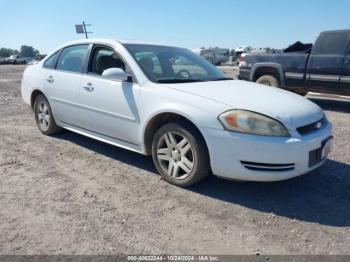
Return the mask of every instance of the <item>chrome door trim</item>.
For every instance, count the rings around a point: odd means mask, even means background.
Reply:
[[[299,73],[289,72],[285,72],[285,76],[286,78],[297,79],[303,79],[304,77],[304,73]]]
[[[331,75],[315,74],[308,74],[307,76],[308,80],[315,81],[321,81],[338,82],[340,79],[340,75]]]
[[[350,76],[341,76],[340,81],[340,82],[345,83],[350,83]]]

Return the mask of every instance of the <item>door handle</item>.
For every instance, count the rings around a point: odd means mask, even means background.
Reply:
[[[95,91],[94,90],[94,88],[91,83],[88,83],[84,86],[82,87],[89,92]]]
[[[54,81],[53,76],[48,76],[50,77],[46,79],[48,81],[46,82],[53,83]]]
[[[350,64],[350,59],[345,59],[345,64]]]

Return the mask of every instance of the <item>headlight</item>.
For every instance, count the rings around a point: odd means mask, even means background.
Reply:
[[[231,110],[226,112],[225,112],[219,116],[219,119],[226,129],[232,131],[249,134],[261,135],[268,136],[276,136],[285,137],[290,136],[286,128],[278,121],[264,115],[249,111],[241,110]]]

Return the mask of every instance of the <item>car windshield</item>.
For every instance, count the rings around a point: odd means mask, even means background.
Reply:
[[[149,80],[156,83],[178,83],[199,82],[210,81],[233,80],[225,76],[221,71],[201,57],[189,50],[182,48],[152,45],[132,44],[125,44],[126,49],[129,51]]]

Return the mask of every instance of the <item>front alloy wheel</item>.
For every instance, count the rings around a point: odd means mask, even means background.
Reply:
[[[152,148],[152,155],[156,168],[165,180],[175,185],[184,187],[192,184],[204,178],[210,172],[208,152],[204,140],[198,132],[198,131],[182,122],[178,123],[170,123],[165,125],[158,130],[154,138]]]
[[[184,179],[188,177],[191,173],[193,169],[195,160],[193,154],[191,145],[187,139],[182,134],[174,132],[169,131],[164,134],[158,142],[157,149],[157,158],[164,172],[167,172],[167,175],[172,177],[175,179]]]

